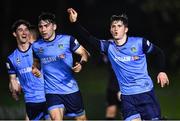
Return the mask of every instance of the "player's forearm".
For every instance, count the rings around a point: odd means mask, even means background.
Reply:
[[[77,33],[75,34],[78,34],[82,39],[82,41],[86,41],[94,47],[99,50],[100,48],[100,43],[99,39],[98,39],[90,34],[83,26],[82,27],[78,21],[73,23],[72,24],[74,29],[75,29]]]
[[[18,82],[16,78],[16,75],[12,74],[14,75],[9,75],[10,80],[9,83],[9,88],[11,92],[17,92],[19,88],[19,86]]]
[[[166,66],[165,61],[165,55],[163,51],[158,47],[155,45],[154,44],[153,49],[151,53],[155,54],[156,59],[158,67],[158,71],[161,72],[165,72],[165,64]]]
[[[32,68],[36,68],[40,69],[40,63],[38,59],[34,58],[33,60],[33,64]]]
[[[88,56],[85,52],[81,57],[80,63],[86,63],[88,60]]]

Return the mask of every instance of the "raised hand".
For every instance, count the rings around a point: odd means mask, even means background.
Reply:
[[[77,21],[77,17],[78,15],[76,11],[72,8],[68,8],[67,11],[69,14],[69,19],[71,23],[72,21],[72,23]]]

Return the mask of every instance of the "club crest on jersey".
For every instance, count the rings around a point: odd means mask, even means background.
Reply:
[[[41,46],[38,51],[38,53],[43,53],[44,50]]]
[[[134,47],[132,47],[131,50],[133,52],[137,52],[137,49]]]
[[[63,44],[58,44],[58,46],[61,50],[62,49],[64,48]]]
[[[16,63],[19,64],[20,64],[21,60],[20,62],[20,58],[16,58]]]

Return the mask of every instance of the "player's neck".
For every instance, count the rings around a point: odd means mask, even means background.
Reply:
[[[115,42],[116,44],[121,46],[122,45],[126,42],[127,38],[127,37],[126,33],[123,37],[123,38],[115,40]]]
[[[30,44],[31,43],[28,42],[24,43],[18,44],[18,48],[22,51],[24,51],[28,50]]]
[[[56,37],[56,33],[54,31],[53,34],[47,39],[43,39],[46,41],[53,41]]]

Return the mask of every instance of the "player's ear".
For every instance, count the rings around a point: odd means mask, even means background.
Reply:
[[[17,36],[15,32],[12,33],[15,38]]]
[[[128,27],[126,27],[125,30],[126,34],[128,31]]]
[[[57,25],[55,23],[53,26],[53,30],[56,30],[57,29]]]

